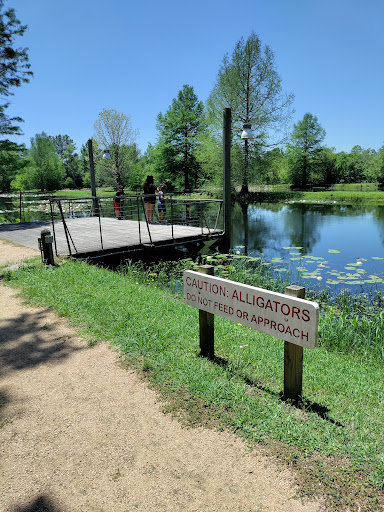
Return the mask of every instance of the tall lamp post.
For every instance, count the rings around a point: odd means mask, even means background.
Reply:
[[[98,214],[98,201],[96,195],[96,187],[95,172],[93,154],[93,143],[91,138],[88,141],[89,164],[90,170],[91,192],[93,205],[93,213],[96,217]],[[109,150],[105,150],[103,155],[103,159],[111,159],[109,152]]]
[[[223,252],[228,253],[231,247],[231,173],[230,152],[232,136],[232,132],[231,109],[226,107],[223,111],[223,191],[224,213],[224,235],[222,243]],[[244,123],[241,135],[241,139],[244,140],[246,145],[248,144],[248,140],[254,138],[250,123]]]

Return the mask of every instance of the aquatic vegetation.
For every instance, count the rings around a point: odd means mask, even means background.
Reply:
[[[286,261],[280,257],[271,259],[270,263],[273,267],[273,271],[280,273],[285,271],[295,278],[296,276],[300,280],[310,280],[325,281],[325,284],[336,288],[338,285],[359,286],[366,284],[384,284],[384,278],[377,274],[368,274],[364,268],[364,262],[369,261],[365,258],[358,258],[353,262],[349,262],[341,269],[332,269],[328,261],[323,257],[298,253],[291,251],[292,247],[282,247],[282,249],[288,251],[288,257]],[[341,254],[341,251],[334,249],[329,249],[327,253],[334,254]],[[301,261],[306,265],[301,265],[293,267],[289,262],[298,262]],[[378,257],[372,257],[371,260],[384,260],[384,258]],[[295,257],[290,256],[295,255]]]

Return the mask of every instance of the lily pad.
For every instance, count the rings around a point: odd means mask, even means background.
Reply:
[[[384,280],[380,277],[376,275],[369,275],[369,279],[371,281],[369,282],[380,283],[384,282]]]
[[[340,251],[335,249],[330,249],[329,248],[328,253],[332,253],[335,254],[340,253]]]
[[[307,273],[302,273],[301,276],[303,279],[310,279],[312,275],[313,274]]]

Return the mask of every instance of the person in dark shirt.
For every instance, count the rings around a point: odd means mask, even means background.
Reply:
[[[146,215],[147,220],[149,223],[153,223],[154,207],[155,209],[157,187],[154,183],[154,179],[152,175],[148,175],[145,182],[143,184],[144,199]]]
[[[114,200],[114,206],[116,217],[116,218],[120,220],[123,218],[122,215],[122,198],[125,194],[123,188],[124,187],[120,185],[117,189]]]

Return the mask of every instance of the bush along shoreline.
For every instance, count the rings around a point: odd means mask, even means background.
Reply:
[[[142,372],[164,400],[165,410],[174,413],[190,425],[196,424],[228,429],[243,437],[250,445],[261,444],[283,462],[294,469],[301,492],[307,495],[321,495],[327,499],[327,510],[353,510],[357,503],[361,511],[378,510],[384,506],[384,465],[383,454],[384,401],[382,297],[375,296],[358,299],[345,292],[337,297],[328,296],[325,292],[315,298],[308,289],[307,298],[318,301],[321,307],[319,346],[304,352],[303,394],[300,405],[281,400],[284,342],[220,317],[215,317],[215,360],[199,357],[199,329],[198,310],[183,303],[180,283],[183,269],[196,269],[197,263],[189,258],[178,263],[166,262],[155,265],[125,264],[116,272],[77,261],[64,260],[56,267],[43,266],[40,261],[34,260],[14,271],[2,270],[2,279],[7,284],[18,288],[33,304],[51,308],[68,319],[92,343],[105,341],[118,349],[119,356],[125,364]],[[257,259],[222,255],[204,261],[215,265],[215,275],[275,291],[282,291],[287,283],[271,276],[266,266]]]

